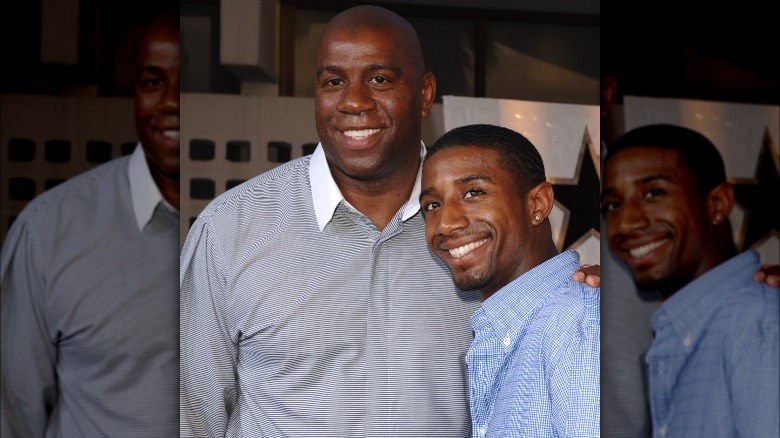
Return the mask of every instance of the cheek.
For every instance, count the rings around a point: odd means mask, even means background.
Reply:
[[[145,95],[136,96],[135,103],[135,111],[136,117],[142,119],[151,117],[154,113],[155,106],[156,100],[153,96]]]
[[[425,237],[426,241],[429,245],[433,245],[433,240],[435,235],[434,231],[435,229],[435,225],[433,224],[433,220],[429,219],[425,219]]]

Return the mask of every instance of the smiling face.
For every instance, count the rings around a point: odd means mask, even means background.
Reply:
[[[317,131],[335,179],[375,180],[394,175],[399,169],[418,166],[421,136],[421,119],[428,116],[435,92],[435,81],[432,74],[424,71],[421,52],[412,28],[376,8],[360,7],[336,17],[325,31],[317,52],[317,71],[315,89],[315,116]]]
[[[659,291],[666,296],[671,294],[709,269],[706,245],[710,240],[711,221],[708,215],[706,202],[698,192],[696,183],[685,165],[679,152],[666,148],[640,146],[619,151],[606,162],[603,178],[602,206],[607,226],[607,239],[612,251],[625,262],[632,272],[636,283],[641,289]]]
[[[156,181],[160,178],[167,178],[173,180],[178,184],[180,164],[179,153],[180,149],[179,132],[180,125],[179,114],[180,42],[178,28],[173,24],[162,20],[158,26],[145,32],[138,51],[136,75],[134,85],[135,119],[136,129],[147,159],[152,174]]]
[[[533,207],[526,197],[520,194],[515,180],[501,165],[501,154],[495,150],[472,146],[458,146],[443,149],[426,159],[423,170],[422,181],[421,207],[425,216],[427,242],[431,249],[449,268],[458,287],[464,290],[480,290],[483,297],[487,297],[519,276],[529,268],[526,262],[531,249],[523,247],[532,243],[531,226],[524,218],[531,217]]]

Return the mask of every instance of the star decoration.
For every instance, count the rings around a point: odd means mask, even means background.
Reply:
[[[562,225],[565,235],[561,248],[566,249],[576,242],[591,235],[597,235],[600,228],[600,179],[589,146],[586,133],[586,137],[583,142],[580,150],[577,169],[573,180],[569,183],[562,180],[551,181],[553,185],[555,202],[564,212],[564,219]]]
[[[747,212],[740,234],[741,238],[738,247],[743,250],[752,248],[774,233],[780,234],[780,217],[777,207],[780,196],[780,177],[778,173],[777,158],[774,156],[768,131],[764,136],[764,140],[760,150],[754,181],[738,182],[733,183],[736,201]]]

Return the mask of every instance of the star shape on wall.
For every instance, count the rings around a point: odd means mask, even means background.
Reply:
[[[745,181],[733,182],[736,201],[739,207],[745,211],[745,218],[740,234],[740,241],[736,243],[740,249],[750,249],[760,244],[774,233],[780,234],[780,214],[777,207],[780,200],[780,178],[778,168],[778,158],[772,147],[771,139],[767,129],[759,152],[759,156],[754,179]]]
[[[574,243],[582,241],[591,235],[598,236],[600,225],[600,180],[594,158],[591,152],[589,137],[586,131],[579,153],[578,161],[574,178],[569,180],[561,179],[550,179],[553,185],[555,202],[564,213],[560,236],[564,235],[563,242],[555,242],[558,247],[564,249],[570,248]]]

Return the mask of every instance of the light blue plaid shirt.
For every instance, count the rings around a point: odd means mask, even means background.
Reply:
[[[488,298],[470,320],[476,336],[467,353],[473,436],[530,437],[598,437],[600,409],[599,372],[599,290],[571,280],[572,273],[579,267],[579,255],[574,251],[566,251],[530,270]]]
[[[778,338],[780,329],[780,294],[777,289],[752,281],[752,275],[759,267],[759,255],[752,250],[732,258],[706,273],[671,296],[653,316],[652,320],[655,336],[647,355],[651,407],[654,437],[728,437],[775,438],[780,436],[780,367],[780,350]]]

